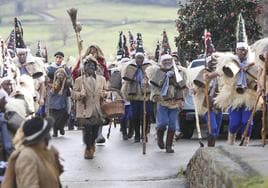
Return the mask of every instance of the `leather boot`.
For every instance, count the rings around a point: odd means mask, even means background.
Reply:
[[[58,137],[58,129],[55,127],[53,127],[53,135],[51,136],[55,137]]]
[[[236,134],[232,134],[231,132],[228,132],[228,144],[230,145],[234,145],[236,137]]]
[[[215,137],[211,135],[209,135],[208,138],[208,145],[207,143],[208,147],[214,147],[215,145]]]
[[[84,158],[87,159],[93,159],[94,155],[93,148],[87,148],[85,149]]]
[[[167,132],[166,145],[166,152],[169,153],[174,153],[174,149],[173,151],[172,146],[174,137],[175,131],[168,130]]]
[[[157,129],[157,142],[158,146],[160,149],[164,149],[165,148],[163,139],[165,130]]]

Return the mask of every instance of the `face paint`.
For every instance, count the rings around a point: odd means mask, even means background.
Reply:
[[[85,63],[84,69],[86,74],[89,75],[91,75],[95,74],[96,68],[96,67],[95,63],[88,61],[90,62]]]

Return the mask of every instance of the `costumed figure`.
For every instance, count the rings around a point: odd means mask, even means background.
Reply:
[[[129,62],[130,61],[128,48],[126,42],[127,44],[126,36],[121,32],[119,36],[119,42],[117,54],[117,62],[116,66],[112,67],[109,67],[110,76],[110,80],[108,86],[110,88],[116,89],[120,91],[122,86],[122,82],[123,82],[121,74],[122,70],[126,67],[128,61]],[[127,139],[132,137],[133,133],[133,125],[131,120],[132,116],[132,111],[131,107],[130,102],[125,99],[124,98],[125,104],[125,111],[124,115],[120,118],[120,129],[122,133],[123,140],[127,140]]]
[[[244,21],[240,13],[237,26],[237,36],[236,55],[228,54],[229,53],[218,54],[216,53],[212,55],[217,59],[217,71],[221,77],[219,85],[220,87],[218,96],[215,98],[215,102],[218,106],[224,110],[228,109],[229,115],[229,123],[228,144],[233,145],[235,141],[237,132],[240,131],[244,132],[245,129],[253,109],[257,95],[256,89],[257,89],[256,77],[257,73],[257,67],[250,58],[249,50],[245,28]],[[246,136],[245,140],[244,145],[248,145],[250,136],[252,131],[253,121],[251,121]]]
[[[87,49],[85,53],[82,57],[82,59],[91,54],[97,61],[97,69],[96,73],[105,77],[106,81],[110,80],[109,79],[109,74],[104,55],[101,49],[98,45],[90,45]],[[80,65],[80,60],[79,60],[73,70],[72,73],[73,80],[74,80],[81,74]],[[102,126],[100,126],[99,129],[98,137],[96,141],[98,143],[105,143],[105,139],[102,134]]]
[[[220,75],[215,71],[216,67],[216,66],[215,62],[211,59],[211,54],[216,51],[215,50],[214,46],[211,39],[211,33],[209,32],[205,32],[204,36],[205,52],[205,69],[202,70],[197,77],[193,82],[196,86],[203,89],[203,93],[208,92],[208,95],[203,104],[204,106],[207,110],[204,116],[209,132],[208,139],[208,146],[210,147],[214,147],[216,139],[219,135],[221,127],[222,121],[222,110],[214,104],[214,100],[217,94],[219,89],[218,86],[218,79],[216,78]],[[207,83],[207,89],[205,86]],[[202,78],[203,80],[205,82],[202,82]],[[208,91],[204,90],[208,89]]]
[[[157,102],[156,125],[157,123],[157,142],[160,149],[166,149],[166,153],[173,153],[174,151],[172,148],[173,141],[176,128],[178,120],[178,114],[179,108],[181,108],[183,104],[183,93],[182,91],[185,85],[183,80],[179,73],[174,61],[173,62],[172,55],[166,54],[161,56],[159,66],[155,65],[148,68],[146,70],[147,75],[152,88],[151,93],[151,99],[155,102]],[[166,142],[164,145],[164,134],[167,128]]]
[[[85,75],[82,75],[76,79],[74,84],[72,93],[71,95],[73,99],[77,101],[76,104],[76,115],[78,122],[83,128],[84,141],[86,145],[84,156],[85,159],[91,159],[94,157],[95,149],[95,141],[98,135],[98,131],[99,127],[103,125],[103,115],[101,110],[100,103],[105,94],[104,90],[106,89],[106,81],[104,77],[100,75],[96,74],[97,68],[97,61],[92,55],[88,55],[84,60],[83,66]]]
[[[143,112],[144,110],[143,105],[144,99],[146,102],[146,135],[149,131],[149,122],[152,111],[152,104],[149,99],[150,89],[148,86],[145,92],[145,85],[147,82],[145,71],[151,64],[146,61],[142,44],[141,33],[137,33],[137,46],[136,50],[135,59],[131,60],[127,65],[122,72],[123,83],[121,91],[127,100],[130,101],[133,112],[133,118],[132,120],[135,127],[135,142],[140,142],[141,136],[141,130],[140,130],[143,125]],[[146,92],[146,98],[142,95]]]

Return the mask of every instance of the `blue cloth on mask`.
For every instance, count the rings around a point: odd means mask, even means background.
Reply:
[[[167,96],[168,92],[169,82],[170,77],[174,76],[176,74],[172,71],[168,71],[165,76],[164,82],[161,90],[161,96],[163,97]]]
[[[143,70],[142,71],[142,67],[143,66],[139,65],[138,64],[137,69],[135,73],[135,80],[139,83],[141,84],[144,77]]]
[[[243,69],[247,64],[245,59],[244,62],[243,60],[240,64],[239,62],[240,67],[240,71],[238,73],[237,82],[236,86],[239,87],[243,88],[247,88],[247,78],[246,73]]]

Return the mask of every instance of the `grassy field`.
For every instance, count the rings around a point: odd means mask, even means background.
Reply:
[[[77,56],[77,47],[74,32],[71,25],[70,19],[66,11],[68,8],[73,7],[78,8],[78,20],[82,21],[83,27],[81,34],[82,36],[84,49],[91,44],[98,44],[103,50],[107,60],[111,60],[115,57],[119,31],[124,31],[125,34],[129,31],[136,35],[137,32],[141,32],[143,37],[144,46],[147,53],[154,53],[157,40],[162,40],[161,34],[164,28],[167,31],[172,49],[175,50],[174,37],[178,34],[175,27],[176,12],[178,8],[156,6],[152,5],[143,6],[123,3],[119,4],[94,0],[84,0],[74,1],[68,0],[64,1],[56,1],[53,5],[48,5],[48,9],[44,9],[41,11],[49,14],[56,20],[50,21],[37,15],[32,11],[28,11],[24,14],[18,17],[22,20],[22,24],[24,29],[24,40],[32,50],[34,54],[38,39],[47,42],[49,53],[49,58],[52,62],[54,51],[61,50],[68,56]],[[9,7],[11,11],[13,7],[9,4],[4,5],[0,6],[0,16],[5,15],[2,19],[3,23],[0,26],[0,35],[6,38],[13,27],[12,22],[14,15],[10,14],[8,16],[7,11],[1,11]],[[65,46],[61,39],[62,33],[67,33],[68,37]],[[36,4],[32,4],[33,8]]]

